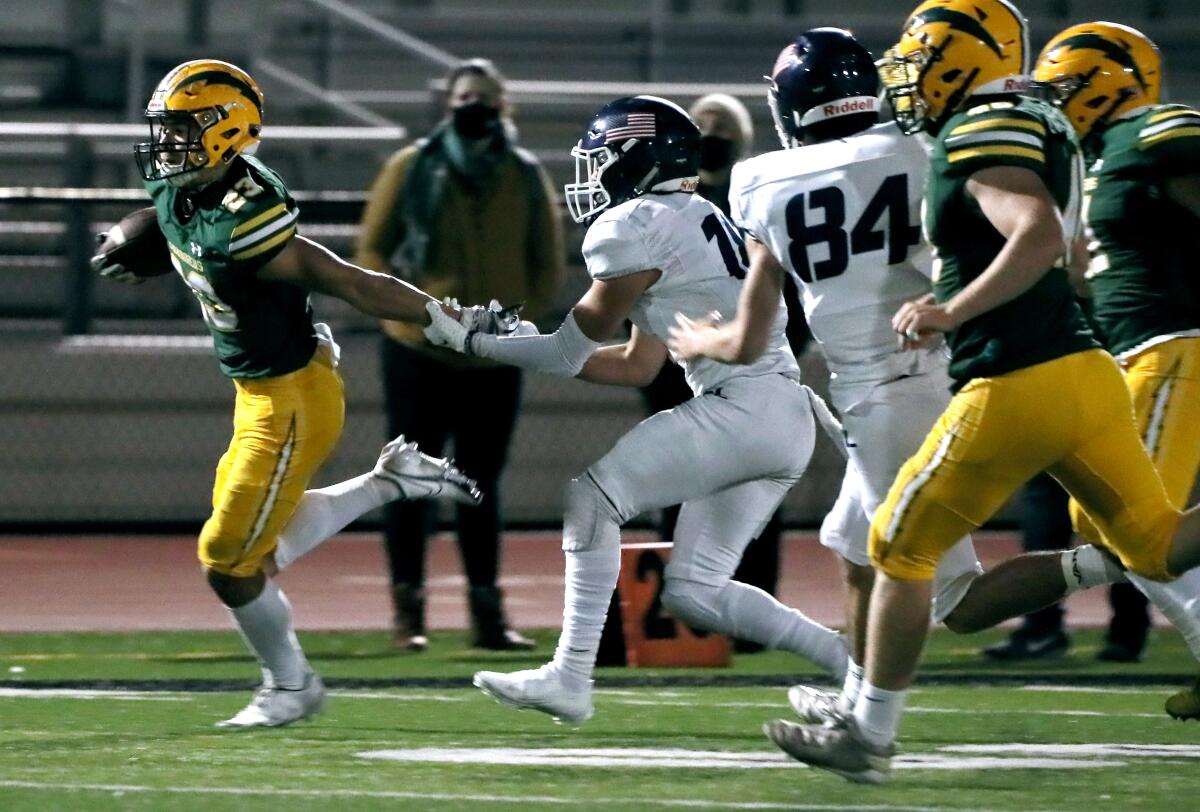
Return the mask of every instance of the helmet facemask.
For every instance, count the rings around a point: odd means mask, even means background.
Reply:
[[[938,58],[939,54],[931,49],[918,49],[906,54],[899,54],[896,48],[891,48],[877,64],[881,82],[892,110],[894,120],[901,131],[910,136],[924,130],[929,118],[929,108],[919,90],[924,73]]]
[[[576,223],[585,223],[593,219],[612,204],[612,198],[600,179],[604,172],[616,163],[617,154],[607,146],[586,150],[577,145],[570,151],[575,160],[575,183],[564,185],[564,196],[568,211]]]
[[[955,38],[951,34],[936,47],[927,45],[916,48],[902,54],[895,48],[890,49],[878,63],[880,78],[898,126],[905,134],[912,135],[922,131],[934,131],[956,110],[974,82],[978,68],[964,73],[963,69],[949,68],[938,74],[938,64],[944,61],[943,54]],[[945,91],[931,89],[935,82],[946,86]],[[929,102],[930,97],[939,99],[937,106]]]
[[[218,108],[207,108],[202,110],[151,112],[146,113],[150,128],[150,140],[135,145],[135,157],[143,178],[150,181],[167,180],[177,186],[190,186],[195,179],[194,174],[212,164],[205,142],[205,134],[222,119]]]
[[[572,149],[571,155],[576,159],[576,183],[564,186],[564,194],[568,210],[576,223],[588,223],[610,206],[621,203],[650,189],[660,172],[657,164],[652,165],[642,176],[634,181],[628,194],[615,196],[604,183],[604,174],[614,170],[620,176],[625,175],[630,167],[628,159],[622,169],[616,170],[623,154],[639,144],[639,140],[635,138],[620,143],[615,150],[607,145],[587,150],[578,145]],[[633,178],[621,177],[615,183],[619,184]]]

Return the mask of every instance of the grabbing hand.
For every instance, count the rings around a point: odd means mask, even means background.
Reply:
[[[145,282],[145,277],[139,276],[127,270],[124,265],[114,260],[106,253],[98,253],[89,259],[89,265],[92,271],[98,273],[101,277],[127,284],[137,285]],[[97,250],[108,240],[108,234],[104,232],[96,235]]]
[[[720,322],[720,314],[714,310],[703,319],[693,320],[680,313],[676,313],[676,326],[670,328],[667,344],[671,357],[678,362],[688,361],[704,355],[706,349]]]
[[[520,320],[520,313],[524,306],[524,302],[508,306],[501,305],[498,300],[494,299],[486,306],[478,305],[463,309],[461,320],[470,332],[504,336],[537,334],[537,329],[531,323]]]
[[[425,337],[434,345],[447,347],[461,353],[470,354],[467,346],[471,332],[461,320],[465,313],[454,304],[444,304],[434,301],[426,303],[426,309],[432,321],[424,330]]]
[[[918,300],[907,302],[901,306],[893,318],[892,325],[895,332],[899,334],[902,348],[911,350],[927,348],[939,342],[943,333],[949,332],[959,326],[957,322],[949,313],[945,305],[935,303],[930,296]]]

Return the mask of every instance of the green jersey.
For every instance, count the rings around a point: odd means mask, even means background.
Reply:
[[[1200,324],[1195,265],[1200,254],[1200,221],[1189,210],[1171,200],[1162,189],[1165,181],[1172,177],[1200,172],[1200,113],[1180,105],[1160,105],[1112,125],[1088,142],[1090,165],[1085,183],[1085,213],[1091,258],[1088,274],[1094,298],[1094,320],[1110,351],[1117,355],[1132,354],[1163,340],[1183,336],[1200,336]]]
[[[287,374],[307,365],[316,348],[316,338],[308,295],[304,289],[288,283],[259,280],[255,274],[263,265],[279,253],[296,233],[298,208],[278,175],[253,158],[239,157],[220,181],[192,194],[160,180],[145,183],[156,207],[159,226],[166,238],[174,267],[198,299],[223,373],[231,378],[261,378]]]
[[[978,105],[952,116],[938,133],[933,151],[924,207],[924,229],[935,252],[933,290],[938,302],[948,301],[980,275],[1001,251],[1006,241],[986,218],[966,188],[967,181],[975,172],[1000,165],[1028,168],[1040,175],[1061,211],[1065,222],[1064,251],[1078,228],[1081,169],[1078,146],[1071,126],[1054,107],[1033,99],[1014,97],[1010,100]],[[1018,297],[959,326],[947,336],[952,355],[949,371],[959,387],[972,378],[998,375],[1098,346],[1074,298],[1066,271],[1056,266]]]

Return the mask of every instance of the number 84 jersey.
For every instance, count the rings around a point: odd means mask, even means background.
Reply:
[[[662,276],[644,292],[629,316],[638,329],[665,342],[678,312],[696,321],[717,312],[724,321],[734,319],[748,263],[743,237],[724,214],[707,200],[689,192],[649,193],[602,212],[588,230],[582,248],[589,275],[596,280],[607,280],[646,270],[658,269]],[[785,337],[786,309],[781,296],[766,353],[751,365],[732,365],[701,358],[682,365],[689,386],[697,396],[735,377],[782,373],[798,379],[801,372]]]
[[[833,377],[835,404],[852,390],[914,372],[928,354],[901,352],[891,325],[892,316],[903,303],[929,293],[931,253],[920,233],[920,209],[930,160],[921,139],[903,135],[895,125],[887,122],[848,138],[760,155],[734,166],[730,192],[733,221],[751,237],[763,243],[796,280],[809,327],[822,349]]]

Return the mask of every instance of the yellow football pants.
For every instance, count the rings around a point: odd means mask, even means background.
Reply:
[[[1186,507],[1200,467],[1200,338],[1178,338],[1151,347],[1123,361],[1124,377],[1132,397],[1136,424],[1144,445],[1161,477],[1171,504],[1180,509]],[[1075,528],[1091,540],[1096,541],[1099,535],[1073,499],[1070,506]]]
[[[1100,541],[1131,570],[1154,580],[1170,580],[1165,562],[1181,515],[1171,504],[1134,424],[1129,393],[1114,359],[1101,349],[1073,354],[996,377],[973,379],[957,393],[917,453],[904,464],[872,523],[869,549],[874,567],[899,580],[931,580],[941,555],[965,534],[983,524],[1028,480],[1044,469],[1060,481],[1099,530]]]
[[[213,510],[199,537],[199,559],[205,567],[230,576],[249,577],[260,571],[262,559],[274,550],[278,533],[286,525],[312,477],[337,444],[344,424],[344,392],[342,380],[325,349],[319,347],[310,364],[295,372],[274,378],[234,380],[237,391],[232,441],[217,466],[213,495]]]

